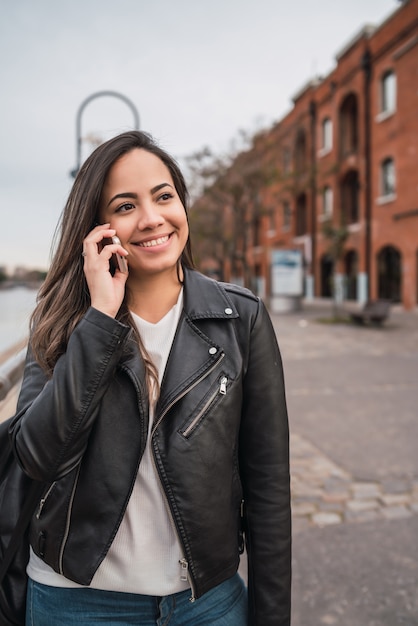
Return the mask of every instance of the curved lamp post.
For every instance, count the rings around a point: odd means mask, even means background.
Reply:
[[[134,104],[124,95],[114,91],[101,91],[93,94],[86,98],[81,104],[78,110],[76,120],[76,139],[77,143],[76,148],[76,152],[77,160],[75,168],[71,170],[70,175],[75,178],[81,166],[81,151],[82,147],[81,124],[82,113],[86,107],[91,101],[100,97],[107,96],[115,97],[123,101],[128,105],[132,112],[134,117],[134,126],[135,130],[139,130],[139,114]]]

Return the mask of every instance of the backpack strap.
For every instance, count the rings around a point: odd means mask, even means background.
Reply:
[[[2,582],[11,564],[25,532],[29,524],[37,504],[43,492],[44,487],[43,483],[34,482],[28,492],[26,500],[15,527],[4,555],[4,557],[0,566],[0,583]]]

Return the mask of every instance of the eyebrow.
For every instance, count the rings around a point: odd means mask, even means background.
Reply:
[[[108,207],[114,200],[124,198],[133,199],[137,199],[137,194],[132,192],[125,192],[117,194],[111,198],[107,205]],[[152,196],[154,194],[161,189],[167,186],[173,189],[173,186],[169,183],[166,182],[159,184],[154,187],[150,190]]]

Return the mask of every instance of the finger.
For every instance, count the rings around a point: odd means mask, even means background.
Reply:
[[[83,241],[83,257],[89,252],[93,252],[100,253],[97,246],[105,239],[110,238],[115,235],[115,229],[111,229],[108,227],[105,228],[101,227],[99,228],[97,227],[91,231]]]

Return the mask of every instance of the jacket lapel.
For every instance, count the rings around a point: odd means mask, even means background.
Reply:
[[[194,271],[186,269],[184,283],[184,310],[180,319],[167,364],[162,383],[160,397],[157,408],[156,415],[162,415],[173,402],[184,394],[192,386],[215,366],[218,361],[223,358],[223,348],[212,338],[207,336],[198,326],[199,320],[210,319],[230,319],[238,317],[238,313],[223,288],[220,284]]]

